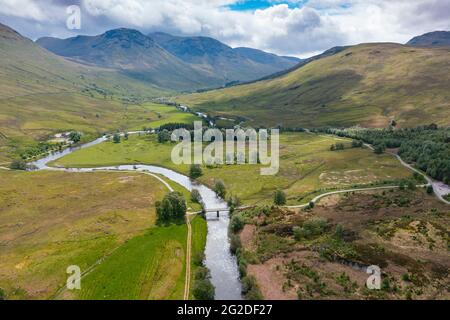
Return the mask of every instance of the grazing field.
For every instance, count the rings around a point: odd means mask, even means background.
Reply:
[[[245,266],[246,276],[255,278],[256,288],[265,299],[319,300],[328,299],[381,299],[448,300],[450,258],[448,254],[450,214],[450,208],[422,189],[412,190],[391,190],[335,195],[323,199],[312,209],[291,211],[274,208],[255,208],[238,213],[246,225],[232,237],[239,237],[241,245],[238,256],[239,264]],[[366,267],[373,265],[381,267],[381,290],[369,290],[366,286],[367,277]]]
[[[311,128],[324,126],[347,127],[359,124],[365,127],[387,127],[393,118],[401,127],[412,127],[432,123],[443,125],[449,125],[449,97],[450,69],[448,48],[416,48],[390,43],[356,45],[336,54],[309,63],[293,71],[276,78],[218,90],[179,96],[174,100],[198,111],[206,112],[210,115],[243,120],[248,124],[254,126],[262,125],[266,126],[303,127]]]
[[[136,237],[128,241],[109,256],[96,268],[83,279],[81,291],[77,292],[76,299],[97,300],[116,300],[121,299],[130,300],[183,299],[185,276],[185,261],[187,226],[183,224],[166,227],[156,227],[151,229],[144,234]]]
[[[144,104],[144,107],[149,108],[153,114],[148,126],[152,128],[157,128],[165,124],[170,123],[185,123],[189,124],[195,121],[200,121],[198,117],[190,113],[183,112],[171,106],[155,104],[153,103]]]
[[[271,202],[273,193],[276,189],[282,189],[288,194],[288,203],[294,205],[312,198],[315,194],[324,190],[332,190],[346,188],[356,185],[376,184],[386,181],[394,181],[408,177],[412,174],[400,165],[399,161],[388,155],[376,155],[368,149],[350,148],[351,140],[306,133],[288,133],[280,136],[280,172],[275,176],[261,176],[258,165],[222,165],[211,168],[203,167],[203,176],[198,179],[211,187],[217,179],[223,180],[227,186],[228,192],[238,196],[247,204]],[[188,165],[175,165],[171,160],[171,150],[174,145],[170,143],[162,144],[157,143],[155,135],[141,137],[135,136],[119,144],[109,142],[76,152],[55,162],[54,166],[77,167],[84,167],[127,164],[151,164],[163,166],[185,174],[190,170]],[[347,149],[340,151],[330,151],[330,145],[343,142]]]
[[[78,265],[83,272],[117,249],[119,253],[124,254],[130,262],[141,258],[130,253],[134,252],[140,254],[142,241],[155,244],[161,240],[166,245],[161,248],[177,268],[177,272],[183,272],[183,266],[185,239],[185,226],[176,226],[166,229],[154,228],[155,218],[154,202],[161,199],[167,192],[167,188],[158,180],[146,175],[131,173],[81,173],[0,171],[1,182],[0,191],[0,286],[6,293],[8,299],[47,299],[53,297],[59,288],[63,287],[67,278],[66,269],[69,265]],[[149,297],[171,298],[172,292],[162,290]],[[167,281],[179,282],[175,270],[173,279]],[[88,275],[91,282],[96,283],[95,277]],[[131,276],[128,271],[121,275]],[[93,293],[91,297],[99,297]]]

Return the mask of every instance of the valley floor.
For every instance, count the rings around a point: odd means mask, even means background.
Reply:
[[[295,205],[305,203],[320,194],[329,191],[339,190],[362,186],[375,186],[390,183],[397,184],[399,180],[411,177],[411,172],[405,168],[394,158],[388,154],[376,155],[369,149],[357,148],[351,148],[351,140],[307,133],[287,133],[280,136],[280,172],[274,176],[260,176],[260,165],[220,165],[203,167],[203,176],[197,179],[202,183],[212,187],[217,180],[224,180],[228,193],[237,196],[247,205],[271,203],[274,191],[278,189],[284,190],[288,197],[288,205]],[[166,167],[184,174],[189,174],[189,165],[174,165],[171,159],[171,150],[176,145],[169,143],[158,143],[155,135],[131,136],[128,141],[123,141],[119,144],[108,142],[77,152],[56,161],[53,165],[65,167],[82,167],[111,166],[123,164],[151,164]],[[330,151],[330,145],[343,142],[346,146],[346,150],[336,151]]]

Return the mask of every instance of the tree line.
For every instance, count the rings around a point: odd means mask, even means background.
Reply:
[[[352,128],[345,129],[329,128],[317,129],[314,131],[355,139],[373,145],[376,153],[381,153],[388,149],[398,149],[398,154],[404,161],[415,164],[416,167],[435,179],[450,185],[450,128],[440,128],[434,124],[429,125],[413,128],[395,129],[391,128],[387,129],[374,129]]]

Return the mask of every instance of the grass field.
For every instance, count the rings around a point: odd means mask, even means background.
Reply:
[[[144,234],[131,239],[119,248],[82,280],[82,288],[76,297],[81,299],[94,300],[115,300],[119,299],[132,300],[182,299],[183,295],[185,275],[185,261],[187,226],[183,224],[166,227],[156,227],[151,229]]]
[[[391,119],[395,119],[400,126],[414,126],[435,123],[446,126],[450,123],[449,114],[449,49],[413,48],[396,44],[380,43],[376,44],[365,44],[351,47],[335,55],[314,61],[296,70],[277,78],[208,92],[179,96],[175,100],[196,110],[223,117],[245,119],[246,123],[255,126],[261,125],[270,126],[282,125],[288,127],[352,126],[358,124],[369,127],[387,127]]]
[[[318,192],[322,189],[336,189],[347,188],[354,185],[364,185],[377,182],[395,180],[408,177],[412,174],[405,169],[392,157],[388,155],[376,155],[368,149],[349,149],[333,152],[329,150],[331,145],[340,142],[344,142],[348,149],[352,141],[339,138],[303,133],[283,134],[280,138],[280,172],[275,176],[260,176],[259,166],[249,165],[218,166],[213,168],[203,167],[204,174],[199,180],[208,185],[212,186],[217,178],[223,180],[227,186],[229,192],[238,196],[248,204],[264,202],[270,202],[274,191],[279,188],[284,190],[287,194],[289,199],[289,204],[297,204],[311,198],[314,192]],[[141,163],[159,165],[187,174],[189,169],[188,165],[174,165],[171,160],[171,152],[173,144],[158,144],[154,135],[143,137],[131,137],[129,141],[125,141],[120,144],[106,143],[87,149],[79,151],[57,161],[52,165],[71,167],[84,167]]]
[[[58,290],[64,286],[67,278],[66,269],[69,265],[78,265],[83,272],[92,269],[82,280],[82,290],[78,293],[64,291],[55,298],[82,299],[125,298],[130,299],[178,299],[183,297],[185,264],[186,225],[175,225],[168,227],[155,227],[155,214],[154,203],[168,192],[166,187],[158,180],[149,176],[132,173],[99,173],[24,172],[0,171],[2,183],[0,187],[0,288],[4,289],[8,299],[51,299]],[[193,223],[193,254],[203,251],[206,239],[206,224],[202,218],[194,218]]]

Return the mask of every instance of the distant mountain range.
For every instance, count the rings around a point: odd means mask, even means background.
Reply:
[[[227,83],[234,82],[243,82],[257,79],[289,68],[300,62],[300,59],[291,57],[282,57],[259,50],[248,48],[232,48],[212,38],[204,37],[180,37],[174,36],[164,33],[153,33],[148,36],[153,39],[162,47],[173,55],[197,69],[220,78],[223,81]]]
[[[443,47],[450,46],[450,32],[448,31],[434,31],[436,32],[431,32],[414,38],[407,43],[407,45],[419,47]]]
[[[182,91],[187,91],[224,86],[228,84],[252,80],[289,68],[297,64],[300,60],[296,58],[281,57],[258,50],[246,48],[240,48],[234,49],[214,39],[205,37],[178,37],[163,33],[155,33],[147,36],[138,31],[130,29],[116,29],[97,36],[79,36],[67,39],[61,39],[45,37],[37,40],[39,45],[56,54],[82,63],[119,70],[128,76],[151,83],[160,87]]]

